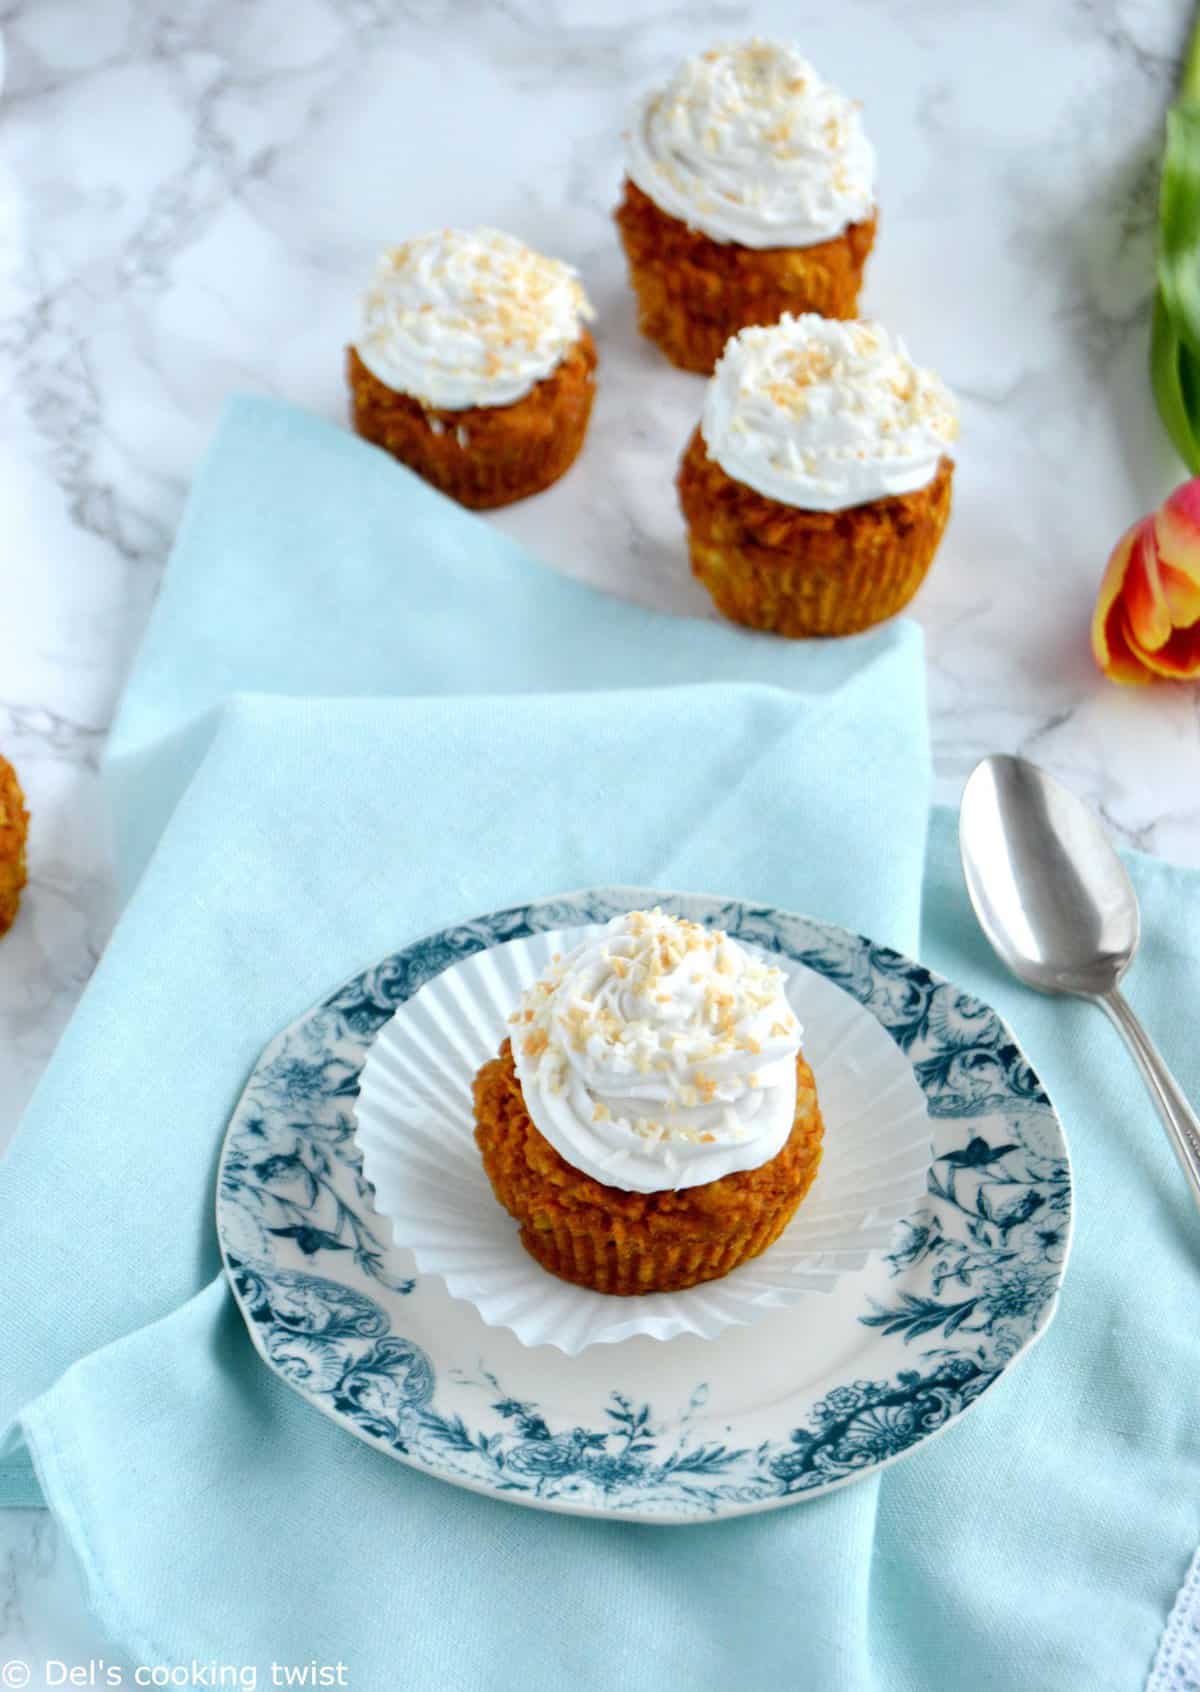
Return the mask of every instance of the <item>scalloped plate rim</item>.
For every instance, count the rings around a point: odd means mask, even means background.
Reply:
[[[474,1494],[527,1509],[599,1520],[616,1520],[661,1526],[694,1526],[782,1509],[834,1492],[909,1458],[961,1421],[1042,1340],[1057,1313],[1073,1246],[1075,1225],[1074,1172],[1065,1124],[1047,1095],[1050,1115],[1060,1140],[1068,1188],[1062,1257],[1054,1266],[1056,1285],[1029,1332],[971,1399],[903,1448],[813,1488],[707,1508],[673,1508],[652,1502],[637,1509],[584,1501],[576,1498],[502,1491],[484,1479],[412,1456],[358,1426],[280,1368],[267,1350],[260,1328],[239,1288],[222,1226],[223,1201],[222,1182],[236,1126],[260,1066],[293,1032],[350,987],[392,957],[403,956],[449,932],[564,903],[610,900],[619,905],[695,900],[714,905],[753,909],[759,915],[796,922],[868,945],[880,944],[907,964],[922,969],[938,987],[951,987],[988,1012],[1021,1056],[1023,1051],[1008,1021],[990,1004],[904,953],[832,921],[745,898],[686,890],[648,889],[622,883],[608,883],[545,895],[435,927],[349,974],[277,1032],[264,1045],[222,1131],[213,1208],[223,1273],[255,1352],[272,1375],[332,1423],[391,1460]],[[783,1391],[756,1408],[773,1409],[789,1400]]]

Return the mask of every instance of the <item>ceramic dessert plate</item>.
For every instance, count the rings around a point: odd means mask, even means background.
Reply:
[[[1048,1098],[1006,1026],[989,1007],[896,952],[824,922],[718,898],[619,888],[579,893],[495,913],[420,940],[352,979],[277,1037],[262,1054],[227,1130],[219,1171],[217,1226],[226,1269],[255,1347],[269,1367],[325,1415],[382,1452],[455,1484],[547,1510],[679,1524],[784,1506],[847,1483],[913,1451],[975,1403],[1043,1332],[1053,1313],[1071,1233],[1071,1179],[1064,1134]],[[354,1108],[363,1064],[381,1028],[428,982],[471,956],[529,936],[591,924],[655,903],[778,956],[788,970],[811,971],[865,1009],[895,1044],[927,1103],[931,1144],[926,1194],[894,1223],[884,1249],[783,1309],[770,1309],[711,1338],[637,1336],[567,1357],[549,1345],[525,1346],[392,1244],[391,1224],[376,1212],[355,1137]],[[820,1053],[823,1038],[810,1013],[804,1043]]]

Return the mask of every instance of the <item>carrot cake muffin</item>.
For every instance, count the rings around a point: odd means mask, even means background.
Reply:
[[[744,326],[775,323],[785,313],[817,312],[837,319],[854,317],[863,269],[876,234],[875,158],[856,104],[823,80],[793,46],[755,40],[719,46],[685,62],[665,88],[649,94],[635,109],[628,134],[624,197],[616,216],[639,306],[639,327],[679,367],[710,373],[728,338]]]
[[[823,1129],[812,1073],[800,1052],[800,1027],[785,998],[783,975],[724,934],[655,910],[620,916],[552,967],[524,996],[498,1057],[479,1070],[474,1087],[477,1140],[495,1196],[521,1225],[521,1241],[549,1272],[597,1291],[625,1295],[680,1289],[724,1275],[771,1245],[787,1224],[817,1174]]]
[[[354,429],[464,505],[477,509],[501,506],[547,488],[571,466],[584,440],[594,395],[595,345],[585,325],[595,315],[573,270],[503,233],[483,228],[475,231],[441,230],[384,252],[367,295],[362,335],[347,353]]]
[[[678,475],[678,491],[688,530],[692,571],[706,586],[720,611],[734,621],[793,637],[851,634],[893,615],[913,597],[931,563],[949,515],[953,464],[946,451],[957,435],[956,402],[938,377],[913,365],[902,343],[873,322],[840,323],[810,314],[743,331],[729,343],[708,386],[701,422],[689,442]]]
[[[16,918],[21,893],[26,881],[26,842],[28,817],[21,788],[13,766],[0,755],[0,936],[8,930]]]

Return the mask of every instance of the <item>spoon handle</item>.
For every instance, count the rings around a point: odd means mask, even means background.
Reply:
[[[1124,1037],[1155,1103],[1196,1202],[1200,1207],[1200,1121],[1138,1018],[1121,993],[1114,989],[1098,1000]]]

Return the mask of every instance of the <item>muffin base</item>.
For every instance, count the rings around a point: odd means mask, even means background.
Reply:
[[[878,215],[851,225],[839,237],[806,247],[758,249],[715,241],[665,212],[628,178],[615,216],[638,301],[638,328],[681,369],[710,374],[728,339],[745,326],[774,324],[786,313],[812,312],[838,319],[855,317],[865,263],[875,238]]]
[[[28,815],[24,805],[24,796],[14,769],[9,762],[0,756],[0,936],[12,926],[18,912],[20,896],[26,882],[26,846]]]
[[[910,601],[928,572],[951,508],[952,460],[943,456],[933,480],[921,489],[832,512],[801,510],[768,498],[730,477],[709,455],[698,427],[684,454],[676,480],[688,531],[692,573],[706,586],[721,614],[738,623],[794,638],[844,635],[865,629],[896,614]]]
[[[455,410],[427,406],[415,397],[393,390],[370,373],[353,346],[347,349],[347,372],[351,395],[353,428],[360,436],[387,451],[451,498],[472,509],[498,508],[543,490],[563,475],[578,455],[585,437],[594,396],[597,357],[593,338],[586,330],[557,367],[520,399],[506,406],[481,406]]]
[[[738,1172],[694,1188],[645,1194],[629,1192],[595,1181],[564,1160],[535,1127],[526,1110],[509,1043],[506,1039],[497,1058],[482,1067],[474,1081],[475,1135],[497,1201],[519,1222],[521,1243],[534,1259],[556,1276],[599,1292],[624,1296],[683,1289],[722,1276],[769,1247],[784,1229],[815,1178],[821,1157],[823,1129],[811,1068],[799,1057],[796,1113],[791,1134],[776,1157],[757,1169]]]

